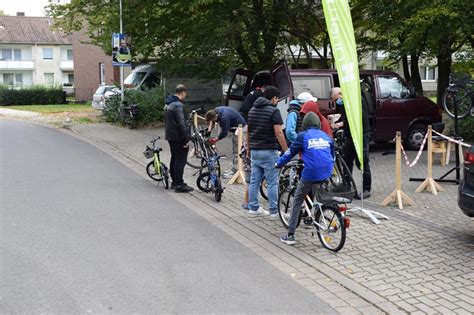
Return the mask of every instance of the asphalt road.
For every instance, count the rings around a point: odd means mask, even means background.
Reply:
[[[205,220],[148,181],[96,148],[75,138],[55,130],[23,122],[0,119],[0,236],[1,265],[0,278],[0,313],[154,313],[177,312],[221,313],[226,312],[335,313],[328,305]]]

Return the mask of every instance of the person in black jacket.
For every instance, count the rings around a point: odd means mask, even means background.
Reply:
[[[336,128],[343,128],[344,132],[343,157],[351,173],[353,169],[354,161],[356,162],[356,166],[360,169],[360,165],[352,138],[349,126],[342,96],[342,90],[338,87],[334,87],[331,92],[331,98],[336,104],[337,108],[337,112],[341,114],[341,117],[335,125]],[[371,191],[372,179],[369,161],[370,161],[369,153],[370,135],[370,125],[368,111],[366,102],[364,98],[362,98],[362,113],[363,135],[363,158],[364,162],[363,177],[363,193],[359,192],[355,197],[357,199],[365,199],[371,197]],[[346,186],[350,186],[350,174],[343,174],[343,179]]]
[[[176,88],[174,95],[169,95],[166,100],[165,111],[165,137],[169,144],[171,153],[170,170],[172,181],[171,187],[175,189],[176,192],[189,192],[193,191],[193,188],[186,185],[183,180],[184,168],[186,164],[189,147],[190,136],[189,135],[186,122],[183,102],[187,96],[187,91],[184,85],[179,84]]]
[[[248,114],[250,110],[253,106],[255,101],[260,97],[264,97],[264,87],[257,87],[249,93],[246,97],[239,111],[246,121],[248,120]]]

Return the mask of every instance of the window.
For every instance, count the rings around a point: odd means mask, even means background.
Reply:
[[[329,76],[313,76],[309,77],[301,76],[296,76],[292,78],[295,98],[298,95],[303,92],[308,92],[319,99],[330,99],[331,84],[331,80]]]
[[[19,73],[21,74],[15,74],[15,85],[18,86],[22,86],[23,84],[23,74]]]
[[[68,74],[68,83],[73,84],[74,84],[74,74]]]
[[[275,83],[280,92],[280,99],[284,98],[290,94],[290,83],[286,69],[286,67],[282,66],[281,65],[278,69],[274,70]]]
[[[54,85],[54,73],[44,73],[44,81],[46,85]]]
[[[73,60],[73,51],[72,49],[68,49],[67,52],[67,60]]]
[[[422,80],[429,80],[433,81],[436,80],[436,67],[428,66],[423,66],[421,67],[420,68],[420,75]]]
[[[12,60],[12,50],[10,49],[2,49],[2,60]]]
[[[105,64],[103,63],[99,63],[99,79],[100,85],[105,85],[105,80],[106,82],[105,75]]]
[[[410,97],[410,92],[409,88],[405,86],[399,78],[395,76],[388,76],[384,77],[377,77],[380,89],[380,93],[381,98],[387,98],[404,99]]]
[[[14,60],[18,61],[22,60],[22,56],[21,49],[14,49]]]
[[[230,87],[230,91],[229,95],[236,96],[243,96],[247,81],[248,77],[245,75],[240,74],[236,74],[232,83],[232,86]]]
[[[160,78],[154,73],[149,73],[148,75],[143,83],[142,89],[146,88],[150,89],[154,88],[158,86],[160,82]]]
[[[9,85],[13,86],[14,84],[14,74],[12,73],[4,73],[3,76],[3,84],[8,85]]]
[[[52,60],[53,58],[53,49],[51,48],[43,48],[43,59],[46,60]]]

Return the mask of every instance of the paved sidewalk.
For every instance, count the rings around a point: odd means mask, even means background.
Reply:
[[[373,198],[365,202],[365,206],[388,215],[391,219],[375,226],[366,218],[351,214],[352,222],[344,249],[336,254],[325,250],[310,230],[297,230],[297,243],[293,248],[282,244],[277,238],[285,231],[279,221],[271,221],[263,217],[248,217],[241,209],[243,185],[226,186],[222,203],[216,203],[210,195],[197,191],[188,196],[179,195],[182,200],[195,204],[196,211],[267,260],[343,313],[352,314],[413,312],[446,314],[451,313],[468,314],[474,311],[474,221],[463,215],[457,207],[456,200],[457,185],[442,185],[447,190],[436,197],[427,193],[415,194],[414,190],[419,183],[410,182],[404,177],[403,188],[418,204],[414,207],[408,207],[402,211],[392,208],[381,209],[371,202],[379,202],[394,189],[393,168],[394,154],[382,155],[383,151],[389,151],[392,147],[388,146],[373,151],[371,163],[374,180]],[[146,143],[154,136],[163,134],[162,129],[129,130],[105,124],[74,126],[79,136],[99,146],[106,147],[132,161],[144,166],[146,161],[142,154]],[[425,155],[411,171],[403,166],[404,175],[422,177],[425,171]],[[195,183],[194,170],[186,168],[186,180],[190,185]],[[434,172],[437,176],[449,168],[436,166]],[[164,159],[168,161],[168,145],[163,141]],[[221,145],[225,151],[229,151],[229,145]],[[228,161],[222,167],[229,167]]]

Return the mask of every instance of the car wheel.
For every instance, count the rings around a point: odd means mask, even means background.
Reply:
[[[408,134],[405,140],[405,145],[408,150],[419,150],[423,142],[425,136],[427,132],[427,126],[423,124],[415,124],[410,127]]]

